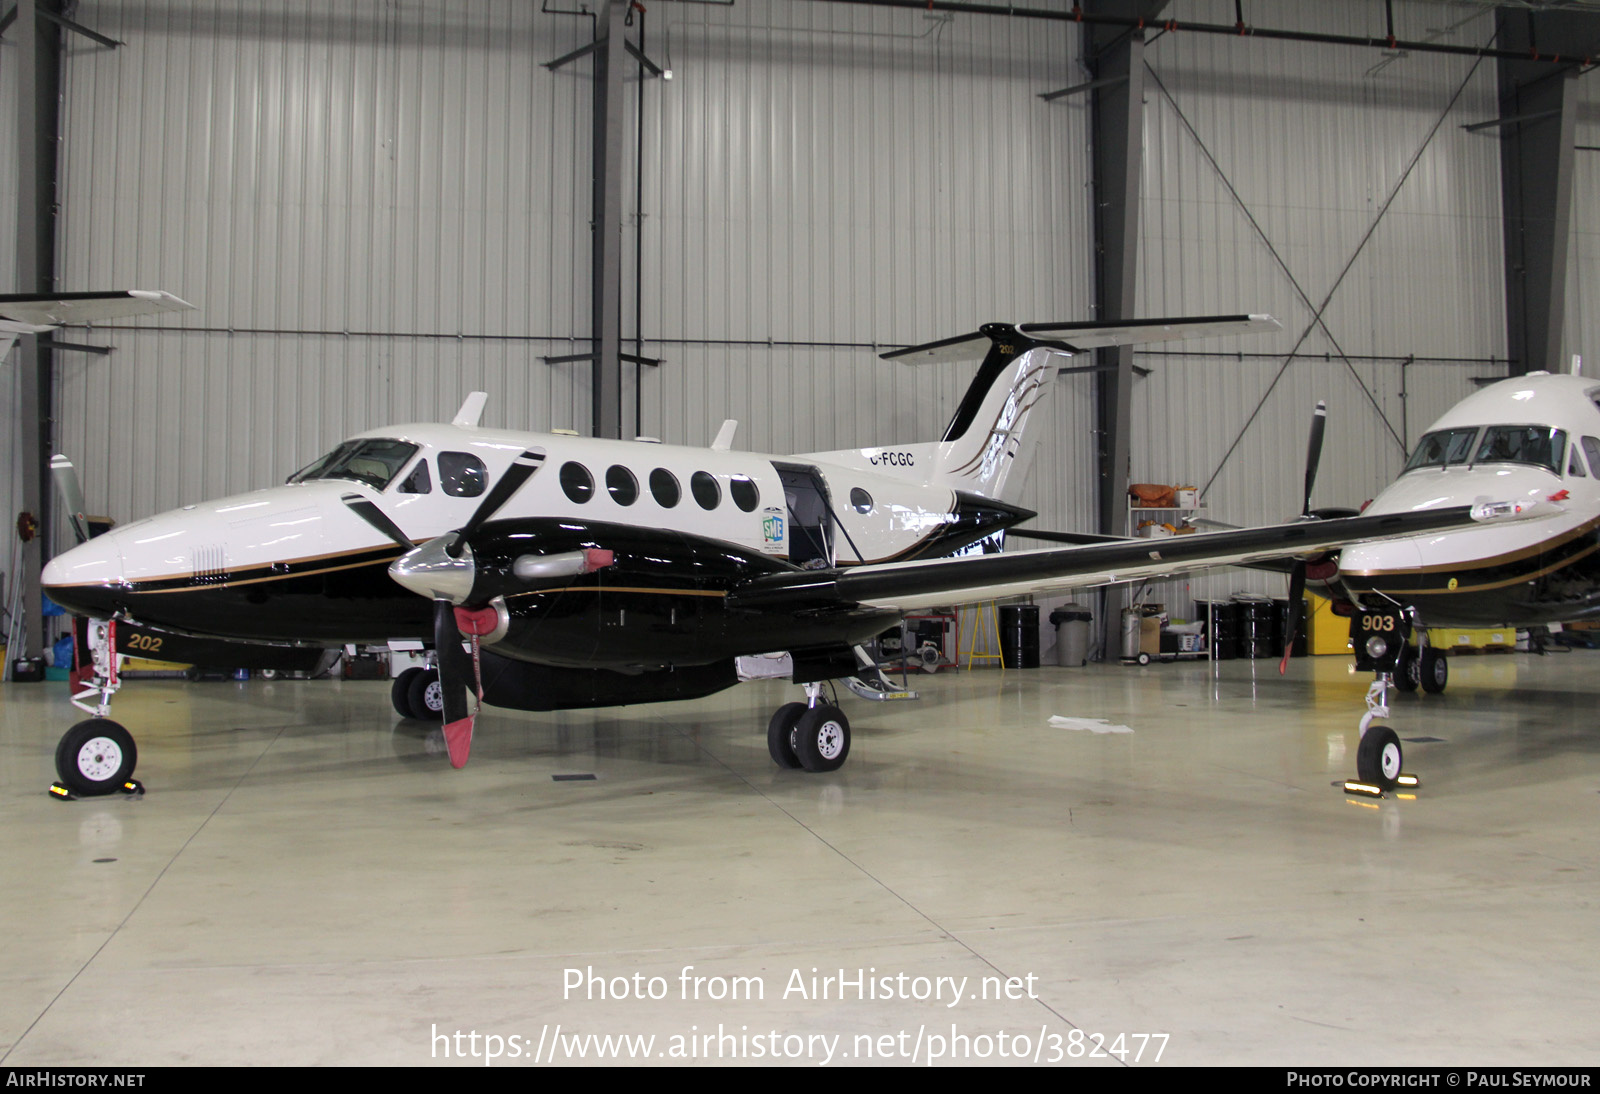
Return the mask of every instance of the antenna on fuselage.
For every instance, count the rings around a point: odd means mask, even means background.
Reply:
[[[488,396],[486,392],[480,391],[474,391],[469,394],[462,404],[451,424],[460,427],[472,428],[477,427]]]
[[[1570,373],[1575,376],[1581,375],[1582,360],[1581,355],[1573,354],[1571,360]]]

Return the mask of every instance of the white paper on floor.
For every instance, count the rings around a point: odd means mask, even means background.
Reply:
[[[1105,719],[1072,718],[1061,716],[1052,716],[1049,720],[1049,726],[1074,730],[1088,730],[1098,734],[1115,733],[1133,733],[1132,727],[1111,724]]]

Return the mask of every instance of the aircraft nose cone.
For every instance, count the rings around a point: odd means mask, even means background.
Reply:
[[[107,616],[119,609],[118,599],[124,584],[124,559],[115,535],[107,534],[92,539],[57,556],[45,565],[41,574],[41,584],[45,593],[52,601],[77,614]]]

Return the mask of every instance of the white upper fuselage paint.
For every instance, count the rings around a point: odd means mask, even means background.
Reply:
[[[389,547],[389,542],[339,500],[351,492],[374,501],[407,536],[419,543],[465,525],[484,495],[453,496],[445,491],[439,463],[440,454],[469,454],[481,460],[491,486],[523,450],[544,453],[544,465],[496,515],[497,520],[538,517],[632,524],[717,539],[781,557],[789,556],[794,532],[784,489],[775,465],[814,467],[825,481],[839,529],[831,538],[837,563],[879,562],[905,554],[953,520],[957,497],[948,487],[922,485],[869,467],[832,465],[817,459],[499,430],[435,423],[416,423],[369,431],[350,439],[390,439],[418,446],[381,491],[358,479],[334,478],[287,484],[175,509],[117,528],[57,557],[45,568],[45,585],[132,584],[247,571],[264,566],[324,560],[335,566],[340,556]],[[569,464],[584,468],[592,485],[585,500],[574,500],[561,481]],[[626,469],[636,486],[636,497],[627,505],[606,484],[612,468]],[[651,475],[664,470],[677,485],[677,502],[666,506],[652,490]],[[427,492],[405,492],[420,463],[427,463]],[[695,476],[715,482],[715,491],[701,491],[711,507],[696,499]],[[749,509],[734,500],[737,480],[749,480],[738,488]]]

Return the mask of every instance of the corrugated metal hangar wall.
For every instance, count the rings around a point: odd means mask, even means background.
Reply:
[[[587,349],[590,137],[588,61],[550,72],[543,65],[591,40],[591,19],[516,0],[354,0],[350,3],[84,0],[76,18],[126,44],[115,50],[69,43],[62,131],[61,288],[162,287],[200,305],[197,314],[108,332],[113,357],[58,356],[58,447],[79,460],[91,509],[125,520],[207,496],[274,483],[348,433],[390,422],[448,417],[467,390],[491,391],[486,425],[587,428],[589,368],[540,359]],[[1085,81],[1077,30],[1063,23],[779,0],[648,4],[646,49],[674,78],[629,82],[623,338],[664,363],[642,374],[641,430],[672,442],[707,443],[725,416],[741,420],[737,447],[794,452],[931,438],[947,421],[968,370],[916,370],[878,362],[871,347],[948,337],[984,321],[1092,319],[1093,260],[1086,96],[1044,102],[1040,94]],[[1358,504],[1394,475],[1423,427],[1505,357],[1497,139],[1460,128],[1496,115],[1494,66],[1465,58],[1151,32],[1138,292],[1143,316],[1267,310],[1285,322],[1281,335],[1180,345],[1141,355],[1132,444],[1134,480],[1201,484],[1212,517],[1243,524],[1297,513],[1306,432],[1315,399],[1327,398],[1332,419],[1315,504]],[[1027,498],[1047,528],[1088,528],[1095,518],[1093,378],[1063,375]],[[1600,310],[1583,293],[1600,275],[1600,214],[1591,153],[1578,153],[1567,333],[1574,350],[1600,343]],[[1283,28],[1369,34],[1383,27],[1383,4],[1270,4],[1248,3],[1251,20]],[[1398,35],[1486,46],[1494,17],[1476,5],[1396,3]],[[1165,13],[1178,20],[1233,22],[1232,0],[1174,0]],[[1236,573],[1194,581],[1195,594],[1282,587],[1273,580]],[[0,244],[15,236],[13,178],[0,180]],[[1585,81],[1577,144],[1595,142],[1592,81]],[[0,92],[11,98],[12,63],[0,52]]]

